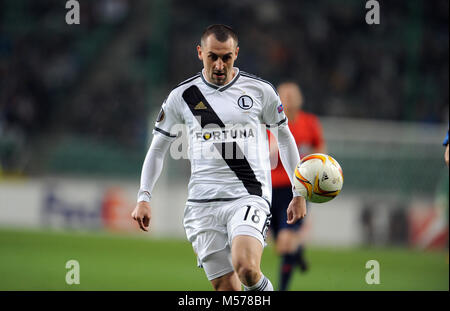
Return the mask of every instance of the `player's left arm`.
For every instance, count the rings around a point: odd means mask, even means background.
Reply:
[[[292,185],[293,173],[300,160],[298,149],[294,138],[287,125],[288,121],[285,114],[279,97],[275,90],[269,87],[265,88],[265,106],[263,110],[263,120],[277,140],[281,161],[285,170],[288,174]],[[287,223],[290,224],[296,223],[300,219],[306,216],[306,200],[299,193],[295,191],[293,185],[293,198],[288,207],[287,212]]]
[[[292,184],[293,173],[297,164],[299,163],[300,159],[296,143],[294,138],[288,127],[285,126],[278,129],[278,144],[281,161],[286,172],[292,172],[288,174]],[[306,202],[304,197],[303,197],[297,192],[293,189],[293,198],[290,203],[287,210],[287,224],[294,224],[300,219],[306,216]]]

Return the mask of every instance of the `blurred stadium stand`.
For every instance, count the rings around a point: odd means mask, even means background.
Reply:
[[[175,85],[199,71],[203,65],[197,59],[195,47],[205,26],[216,22],[232,25],[240,37],[240,53],[236,65],[243,70],[260,76],[276,85],[285,80],[295,80],[301,85],[305,98],[305,110],[317,114],[322,121],[329,152],[342,164],[345,177],[343,193],[372,197],[424,198],[434,200],[436,193],[445,193],[448,207],[448,172],[444,166],[442,141],[448,128],[449,43],[448,20],[449,0],[381,1],[381,25],[370,26],[365,23],[364,1],[356,0],[279,1],[267,0],[214,1],[116,0],[81,1],[81,25],[65,24],[65,0],[16,1],[0,0],[0,179],[14,176],[37,177],[54,176],[95,178],[104,177],[138,182],[143,159],[150,140],[153,123],[164,99]],[[190,172],[188,161],[167,158],[165,169],[169,183],[186,179]]]

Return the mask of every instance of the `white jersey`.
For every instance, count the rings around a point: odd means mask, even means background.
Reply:
[[[184,125],[185,132],[188,136],[188,153],[191,164],[191,176],[188,188],[188,202],[195,203],[221,201],[231,201],[249,195],[255,195],[263,198],[271,205],[271,183],[269,153],[266,128],[273,127],[285,127],[288,123],[279,97],[273,86],[268,82],[235,68],[235,76],[227,85],[219,86],[209,83],[201,73],[179,84],[169,95],[163,104],[153,132],[156,135],[161,135],[171,141],[179,137],[180,124]]]

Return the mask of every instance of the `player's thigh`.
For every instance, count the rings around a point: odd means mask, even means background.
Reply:
[[[229,235],[231,247],[232,261],[235,268],[244,265],[252,267],[259,267],[260,258],[262,254],[265,243],[265,235],[267,231],[267,215],[264,210],[254,206],[248,205],[237,209],[230,222],[229,227]]]
[[[247,235],[239,235],[239,234],[233,237],[232,244],[232,263],[236,270],[238,270],[241,268],[245,270],[253,270],[260,271],[260,264],[263,251],[263,246],[259,240],[253,236]]]
[[[267,231],[271,221],[271,216],[270,211],[266,203],[247,201],[245,201],[241,204],[237,204],[229,209],[227,219],[227,231],[229,244],[232,245],[234,237],[238,235],[252,236],[260,242],[263,248],[266,246],[265,242]]]
[[[229,242],[231,246],[232,262],[236,271],[240,276],[241,268],[248,270],[259,270],[260,261],[263,250],[266,244],[265,240],[271,217],[269,208],[266,202],[262,198],[251,198],[237,202],[233,207],[229,209],[229,218],[227,223],[227,227]]]

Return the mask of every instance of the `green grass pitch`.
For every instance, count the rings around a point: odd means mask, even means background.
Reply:
[[[186,240],[152,239],[137,236],[97,233],[86,233],[0,229],[0,290],[181,290],[213,290],[201,269],[196,267],[196,260],[190,244]],[[292,278],[291,290],[333,291],[338,290],[449,290],[449,276],[448,251],[425,252],[398,248],[320,248],[311,246],[306,249],[306,256],[310,264],[310,269],[306,274],[302,274],[297,270]],[[277,289],[279,260],[270,244],[264,251],[262,262],[262,269]],[[380,285],[368,285],[365,281],[365,275],[369,270],[365,268],[366,261],[376,259],[380,265]],[[80,285],[66,285],[65,278],[68,271],[65,266],[70,259],[76,259],[80,265]]]

